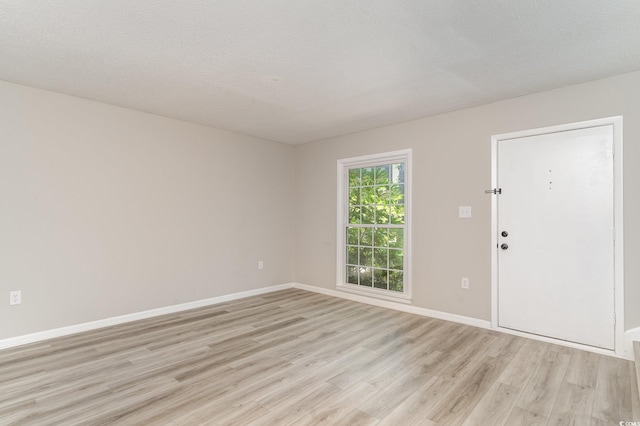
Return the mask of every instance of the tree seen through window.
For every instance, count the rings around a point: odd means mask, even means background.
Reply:
[[[404,252],[405,196],[404,162],[357,168],[349,168],[348,173],[348,223],[346,227],[346,283],[399,292],[403,291]]]

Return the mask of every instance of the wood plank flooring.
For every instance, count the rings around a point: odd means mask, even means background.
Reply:
[[[345,425],[560,425],[617,425],[621,421],[640,421],[636,391],[631,388],[636,373],[632,362],[445,321],[421,317],[299,290],[287,290],[199,309],[168,315],[0,351],[0,425],[65,425],[290,425],[340,424]]]

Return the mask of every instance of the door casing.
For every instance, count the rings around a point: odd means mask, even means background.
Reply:
[[[614,223],[615,231],[614,254],[614,287],[615,321],[614,351],[594,347],[560,340],[499,327],[498,322],[498,226],[498,200],[499,194],[492,194],[491,205],[491,289],[492,294],[491,323],[491,328],[504,332],[555,343],[599,353],[612,354],[622,357],[624,353],[624,253],[623,234],[623,122],[622,116],[612,117],[528,130],[496,135],[491,137],[492,161],[492,188],[497,188],[498,180],[498,142],[502,140],[554,133],[605,125],[613,125],[614,165]]]

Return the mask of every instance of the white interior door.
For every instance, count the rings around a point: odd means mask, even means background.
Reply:
[[[503,193],[497,196],[498,230],[498,326],[607,349],[614,349],[615,335],[614,246],[614,211],[613,124],[497,141],[497,182]]]

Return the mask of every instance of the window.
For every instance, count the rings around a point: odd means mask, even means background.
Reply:
[[[410,150],[338,160],[338,269],[337,285],[339,289],[358,292],[393,299],[410,299],[410,270],[408,265],[410,245]]]

